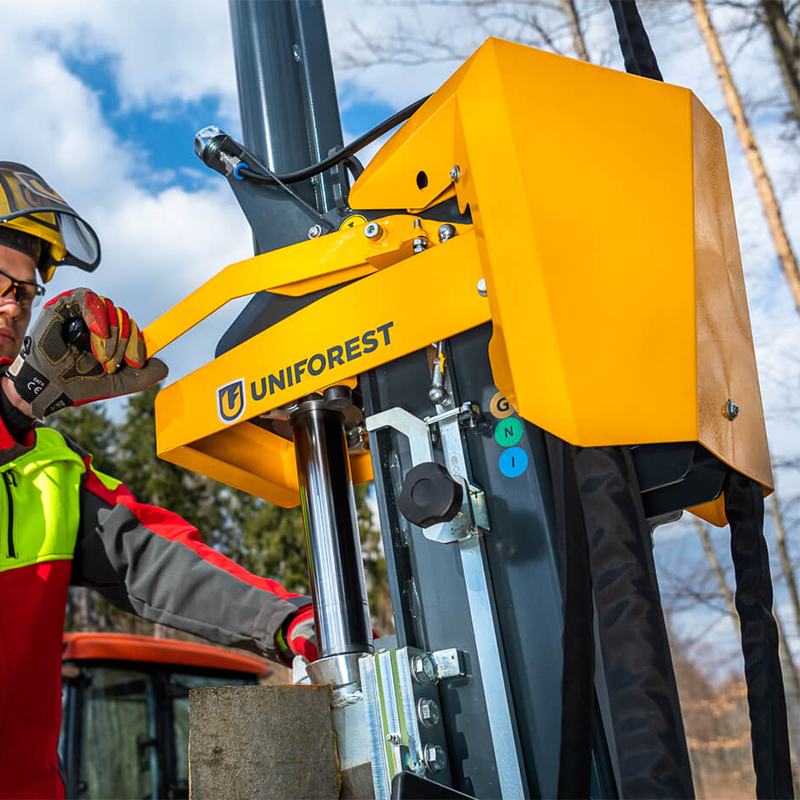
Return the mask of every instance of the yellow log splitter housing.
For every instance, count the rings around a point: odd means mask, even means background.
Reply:
[[[362,373],[491,320],[490,358],[495,383],[524,419],[575,445],[592,446],[697,441],[727,464],[771,489],[772,478],[722,135],[719,126],[690,91],[491,38],[414,115],[379,152],[351,189],[350,206],[372,218],[379,209],[399,209],[376,220],[380,235],[367,239],[364,227],[347,228],[229,266],[146,328],[148,354],[152,355],[232,299],[264,290],[293,297],[334,286],[340,287],[161,391],[156,402],[159,456],[286,507],[300,503],[293,443],[252,422],[310,393],[357,378]],[[473,220],[440,244],[426,209],[454,195]],[[356,482],[372,477],[368,453],[353,453],[350,462]],[[727,401],[735,401],[742,411],[733,421],[725,415]],[[725,521],[718,508],[702,512],[718,523]],[[430,246],[416,253],[413,242],[425,237]],[[476,288],[483,278],[486,297]]]

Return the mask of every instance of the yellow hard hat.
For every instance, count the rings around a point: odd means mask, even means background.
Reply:
[[[99,239],[93,229],[32,169],[14,162],[0,162],[0,244],[28,253],[36,260],[41,279],[45,283],[51,279],[56,268],[62,265],[73,265],[91,273],[99,264],[101,256]]]

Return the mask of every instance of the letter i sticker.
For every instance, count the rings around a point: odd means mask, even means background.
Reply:
[[[501,454],[498,464],[501,472],[505,477],[512,478],[518,477],[524,473],[528,466],[528,456],[525,450],[520,447],[510,447]]]

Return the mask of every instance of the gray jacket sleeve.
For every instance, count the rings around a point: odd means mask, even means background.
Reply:
[[[72,584],[96,589],[111,603],[140,617],[200,636],[219,644],[241,648],[280,661],[275,642],[276,633],[301,609],[310,605],[310,598],[289,593],[278,583],[252,574],[204,543],[198,531],[179,516],[163,509],[138,503],[126,487],[99,475],[89,465],[81,491],[81,520],[72,569]]]

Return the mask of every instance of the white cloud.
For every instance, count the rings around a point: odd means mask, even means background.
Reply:
[[[227,113],[232,117],[236,112],[232,46],[227,4],[218,0],[171,0],[164,2],[145,0],[64,2],[60,0],[40,0],[25,4],[0,0],[0,14],[3,20],[3,40],[17,38],[37,40],[79,60],[107,57],[111,59],[123,102],[128,107],[139,107],[197,100],[210,95],[220,97]]]

